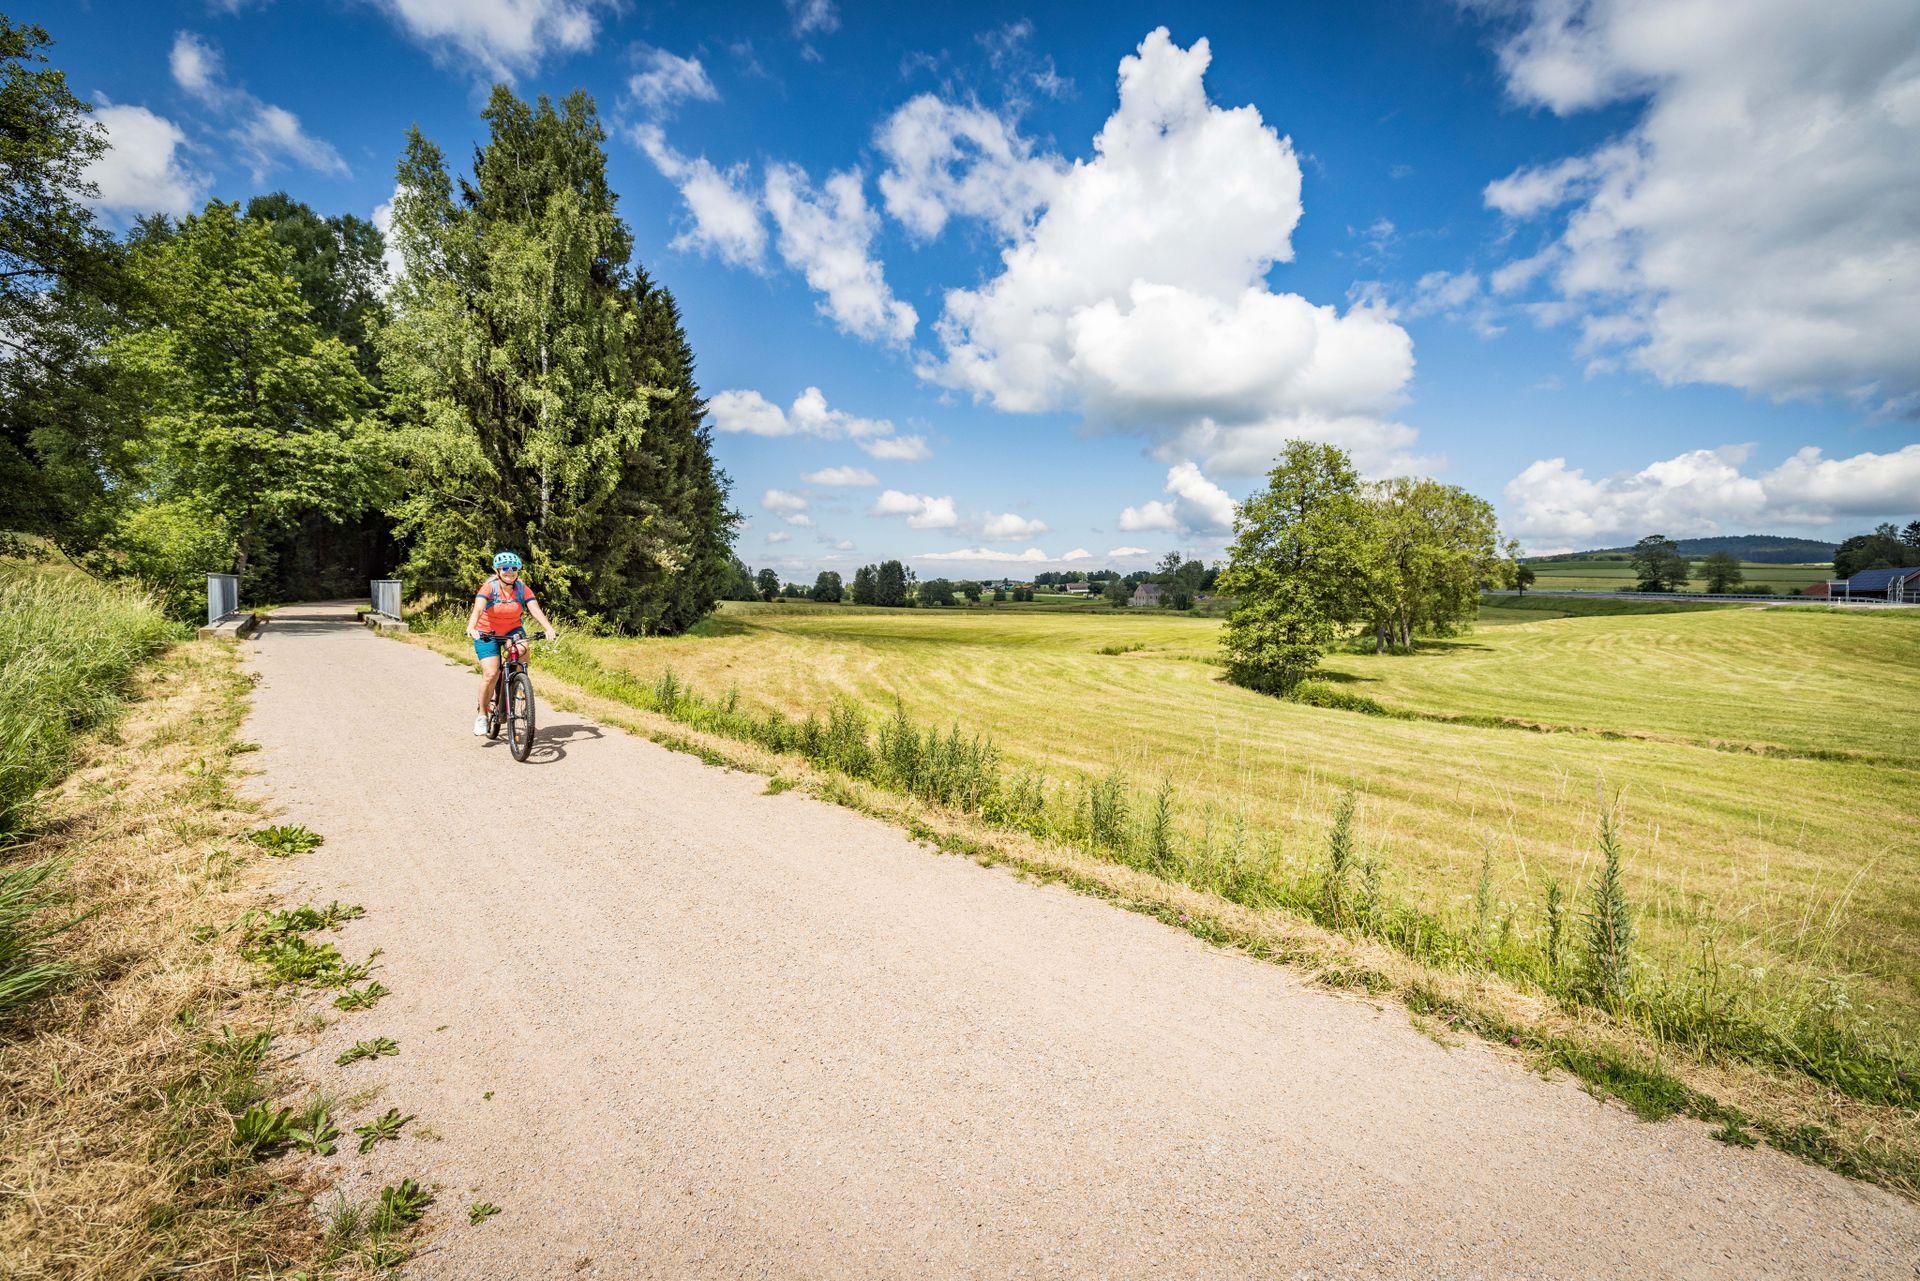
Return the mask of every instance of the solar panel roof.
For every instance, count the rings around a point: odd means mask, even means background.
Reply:
[[[1861,571],[1846,581],[1848,590],[1857,591],[1885,590],[1894,580],[1920,574],[1920,565],[1911,567],[1878,569]]]

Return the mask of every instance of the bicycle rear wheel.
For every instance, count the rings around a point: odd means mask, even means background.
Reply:
[[[507,678],[508,732],[511,752],[516,761],[525,762],[529,756],[536,734],[536,711],[534,695],[529,676],[523,672],[516,672]]]

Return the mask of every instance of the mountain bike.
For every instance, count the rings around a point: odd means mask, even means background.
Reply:
[[[503,637],[492,633],[482,633],[480,640],[500,643],[501,673],[495,687],[494,701],[487,718],[488,739],[497,739],[502,729],[506,730],[511,754],[516,761],[525,762],[530,754],[536,731],[536,705],[528,668],[529,640],[524,636]]]

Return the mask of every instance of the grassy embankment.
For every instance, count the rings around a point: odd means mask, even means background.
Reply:
[[[328,1226],[314,1214],[308,1176],[280,1154],[331,1147],[331,1106],[281,1078],[272,1027],[300,1015],[292,996],[338,956],[306,938],[342,914],[269,913],[256,863],[270,851],[247,837],[257,809],[232,790],[248,745],[237,737],[248,687],[231,644],[187,643],[151,600],[65,572],[0,564],[0,741],[5,747],[6,840],[0,844],[0,1274],[10,1278],[260,1277],[321,1263],[320,1276],[356,1276],[404,1256],[409,1212],[342,1205]],[[274,852],[291,853],[304,842],[282,840]]]
[[[1242,945],[1305,919],[1360,948],[1333,969],[1471,1025],[1515,1039],[1646,1107],[1749,1122],[1780,1145],[1909,1190],[1920,1186],[1915,1037],[1920,1021],[1920,856],[1905,818],[1920,801],[1920,753],[1907,730],[1920,708],[1920,620],[1805,611],[1693,610],[1514,623],[1410,657],[1336,656],[1330,688],[1358,693],[1407,720],[1274,701],[1220,681],[1215,623],[1157,613],[1086,616],[992,610],[890,612],[792,606],[730,606],[691,636],[663,641],[582,640],[544,660],[550,674],[696,729],[804,755],[828,772],[917,793],[972,821],[943,830],[976,853],[1009,830],[1253,911]],[[1620,794],[1627,889],[1638,929],[1632,997],[1600,1015],[1578,951],[1604,796]],[[1359,803],[1340,881],[1332,876],[1328,839],[1340,793],[1351,786]],[[962,732],[932,749],[922,728],[952,723]],[[1685,1085],[1659,1102],[1656,1078]]]

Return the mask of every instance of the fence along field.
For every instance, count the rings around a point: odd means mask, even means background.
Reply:
[[[1164,780],[1172,834],[1186,850],[1251,849],[1276,877],[1309,883],[1323,861],[1329,818],[1343,788],[1357,791],[1356,860],[1373,861],[1385,890],[1466,934],[1540,946],[1549,877],[1573,900],[1592,875],[1603,794],[1621,795],[1628,890],[1638,916],[1642,983],[1681,992],[1704,980],[1715,1000],[1762,1024],[1844,1026],[1910,1067],[1920,1016],[1920,858],[1910,821],[1920,797],[1912,724],[1920,710],[1920,619],[1839,616],[1821,611],[1700,610],[1642,617],[1574,617],[1482,628],[1471,639],[1410,657],[1336,656],[1333,683],[1430,715],[1521,718],[1600,734],[1382,718],[1276,701],[1220,681],[1215,622],[1160,613],[1103,615],[986,609],[893,611],[731,604],[688,637],[579,641],[594,668],[696,692],[719,708],[825,719],[838,697],[851,696],[877,724],[899,706],[916,722],[990,737],[1010,778],[1029,768],[1057,782],[1041,802],[1063,814],[1083,802],[1088,782],[1113,777],[1126,787],[1134,821],[1147,822]]]

